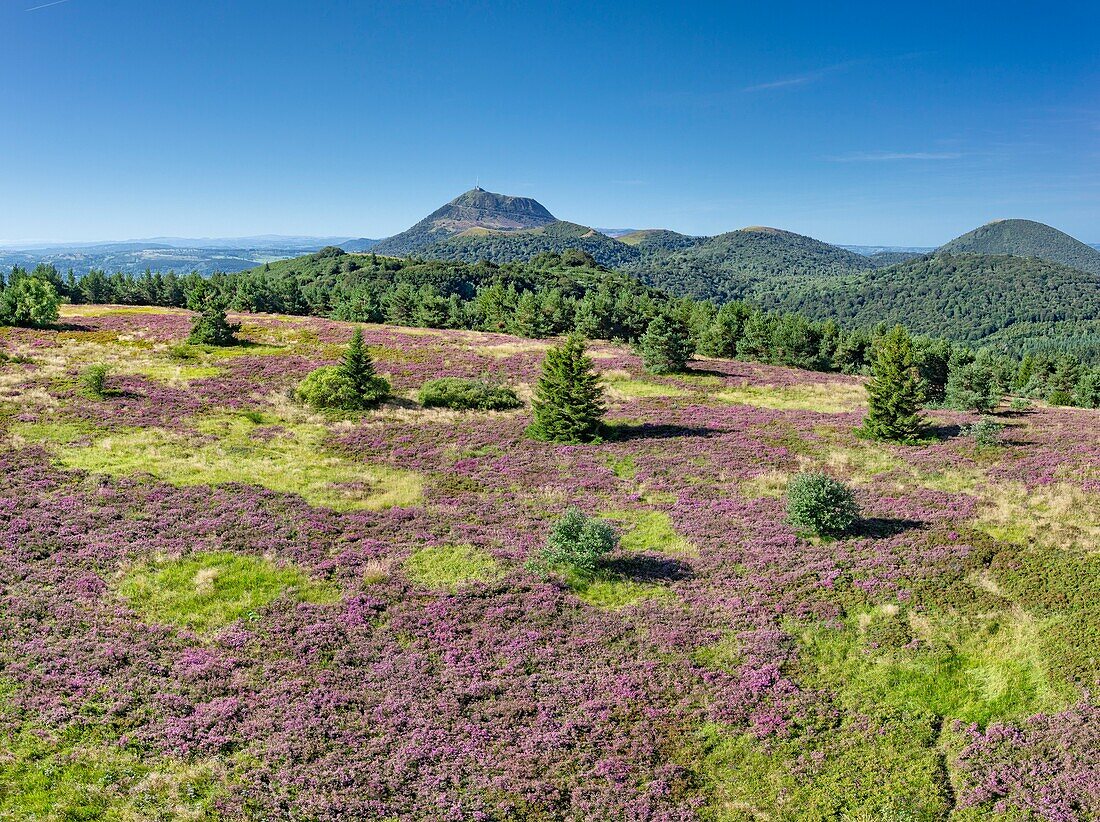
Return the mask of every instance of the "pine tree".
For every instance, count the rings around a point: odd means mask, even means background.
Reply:
[[[599,376],[593,369],[592,360],[586,355],[584,338],[574,333],[561,344],[549,350],[545,359],[542,373],[535,389],[534,407],[534,420],[527,430],[528,436],[539,440],[566,443],[590,442],[598,436],[601,425],[600,420],[606,410],[602,401],[602,389]]]
[[[687,326],[683,323],[662,314],[651,320],[639,344],[640,351],[646,371],[656,374],[666,374],[682,372],[694,352],[694,344]]]
[[[352,384],[356,393],[361,396],[365,396],[372,392],[376,379],[376,374],[372,358],[364,343],[362,330],[357,326],[342,359],[340,371]]]
[[[907,331],[899,324],[879,339],[872,366],[872,376],[867,385],[869,409],[863,423],[862,431],[871,438],[912,443],[925,433],[927,425],[919,411],[924,399],[924,386],[915,361],[912,341]]]
[[[187,340],[190,344],[220,346],[230,346],[237,342],[235,335],[240,329],[240,324],[232,324],[227,321],[225,302],[217,288],[203,279],[188,295],[188,304],[191,310],[198,312],[193,320],[191,330]]]

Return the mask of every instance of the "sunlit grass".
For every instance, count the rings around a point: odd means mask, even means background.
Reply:
[[[791,475],[787,472],[775,468],[764,472],[751,479],[744,481],[740,484],[741,493],[746,497],[752,499],[769,498],[778,499],[784,497]]]
[[[211,552],[136,566],[128,570],[116,586],[116,592],[149,622],[176,625],[201,633],[222,627],[244,617],[252,617],[266,605],[285,594],[299,601],[320,603],[338,601],[341,593],[334,586],[313,581],[303,570],[291,565],[280,565],[263,558],[226,552]]]
[[[630,399],[665,398],[687,396],[690,392],[672,385],[632,379],[615,379],[606,382],[607,393],[613,398]]]
[[[638,552],[654,552],[672,555],[695,555],[698,549],[675,531],[670,516],[663,511],[643,510],[616,510],[607,512],[604,517],[616,524],[621,532],[620,545],[623,550]]]
[[[937,716],[984,724],[996,720],[1006,720],[1064,706],[1065,686],[1050,669],[1042,643],[1045,624],[1021,611],[1005,611],[975,616],[918,614],[894,606],[863,613],[844,630],[812,625],[801,632],[805,685],[831,687],[839,693],[842,702],[855,711],[887,706],[917,715]]]
[[[715,399],[725,402],[781,410],[794,410],[815,411],[821,413],[843,413],[856,410],[865,404],[866,392],[862,385],[838,382],[795,385],[785,387],[744,385],[725,389],[711,394]]]
[[[981,530],[1002,541],[1020,544],[1037,543],[1056,550],[1069,549],[1094,553],[1100,551],[1100,496],[1062,482],[1029,490],[1020,482],[985,486],[976,526]]]
[[[453,590],[472,582],[488,582],[500,578],[504,572],[492,555],[485,551],[469,545],[443,545],[421,548],[405,561],[405,572],[409,579],[420,586],[437,589]]]
[[[182,315],[190,314],[186,310],[178,308],[147,306],[78,305],[70,304],[62,304],[59,308],[59,317],[64,318],[118,316],[153,315],[175,314]]]
[[[671,596],[671,592],[663,586],[635,581],[620,575],[615,575],[605,571],[598,571],[590,574],[569,573],[565,575],[565,581],[581,600],[592,606],[609,610],[617,610],[634,605],[646,600]]]
[[[326,451],[323,443],[328,429],[321,425],[305,423],[285,424],[268,437],[256,437],[258,424],[244,416],[207,418],[197,423],[200,432],[211,436],[205,438],[151,426],[98,435],[88,446],[67,440],[78,432],[67,427],[49,428],[16,425],[13,430],[22,438],[47,445],[63,467],[116,476],[146,473],[177,486],[243,484],[260,486],[278,492],[298,495],[311,504],[339,511],[380,510],[396,506],[408,507],[419,503],[423,494],[423,479],[416,473],[388,467],[362,464]]]

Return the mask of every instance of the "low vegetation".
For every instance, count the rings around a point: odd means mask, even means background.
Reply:
[[[421,405],[427,408],[448,408],[462,410],[474,410],[497,411],[518,408],[522,405],[514,390],[506,386],[498,385],[482,379],[472,379],[456,377],[444,377],[426,381],[421,387],[418,398]]]

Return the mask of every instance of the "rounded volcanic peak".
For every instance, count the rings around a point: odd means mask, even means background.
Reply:
[[[423,222],[431,223],[436,229],[462,231],[472,227],[478,227],[502,230],[532,228],[542,226],[557,220],[547,209],[534,199],[492,193],[480,188],[475,188],[460,195],[428,216]]]
[[[1046,224],[1026,219],[1002,219],[988,223],[949,242],[940,248],[941,252],[1005,255],[1024,257],[1033,257],[1066,265],[1100,276],[1100,252],[1067,234]]]

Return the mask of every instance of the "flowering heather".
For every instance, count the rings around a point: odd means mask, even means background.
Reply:
[[[1002,443],[984,448],[958,433],[975,415],[930,411],[939,435],[913,447],[866,442],[853,434],[862,419],[858,379],[732,361],[696,360],[685,375],[649,376],[628,348],[600,342],[589,349],[608,386],[608,432],[596,445],[552,445],[524,437],[531,409],[484,413],[422,408],[414,401],[424,380],[447,376],[500,379],[528,403],[548,343],[491,334],[364,326],[365,342],[396,395],[378,410],[343,418],[315,414],[292,401],[293,386],[315,367],[336,363],[352,327],[319,319],[240,315],[244,347],[180,350],[190,326],[187,312],[95,306],[63,310],[62,330],[4,330],[0,390],[6,436],[0,455],[0,818],[81,818],[525,820],[994,819],[1088,820],[1100,817],[1100,605],[1100,411],[1041,408],[1002,416]],[[585,579],[527,570],[555,521],[571,507],[609,520],[622,536],[618,550]],[[838,540],[801,535],[786,519],[785,483],[805,471],[824,472],[853,487],[863,520]],[[78,375],[90,361],[112,363],[103,399],[82,393]]]

